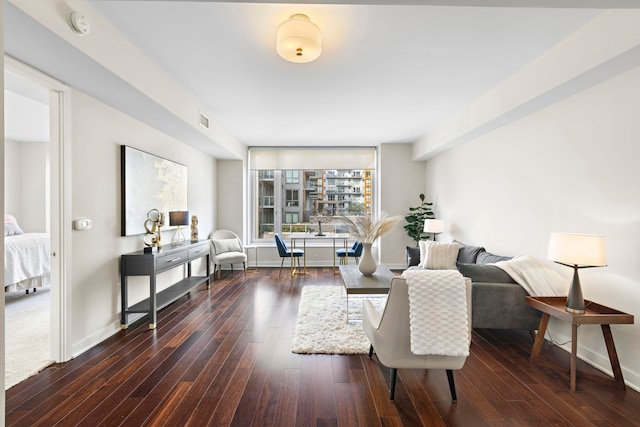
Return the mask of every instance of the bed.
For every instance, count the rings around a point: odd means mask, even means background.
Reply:
[[[50,241],[48,233],[23,233],[15,219],[10,215],[5,215],[5,252],[4,256],[5,276],[5,291],[26,290],[27,293],[32,289],[49,285],[50,275]]]

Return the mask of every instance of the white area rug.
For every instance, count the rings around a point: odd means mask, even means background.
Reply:
[[[50,314],[49,289],[38,288],[37,292],[27,294],[23,291],[10,292],[5,295],[5,390],[16,384],[39,372],[54,362],[50,358]]]
[[[326,354],[365,354],[369,352],[370,343],[363,330],[361,321],[352,321],[352,319],[362,319],[362,300],[371,299],[376,307],[382,307],[386,300],[386,296],[370,295],[372,296],[349,295],[349,323],[346,322],[346,295],[344,289],[340,286],[305,286],[302,290],[297,319],[291,345],[292,353],[313,354],[319,353]]]

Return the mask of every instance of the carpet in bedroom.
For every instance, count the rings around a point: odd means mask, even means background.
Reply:
[[[39,372],[54,362],[50,358],[50,310],[49,289],[44,288],[27,294],[22,291],[10,292],[5,295],[5,390]]]
[[[367,354],[371,344],[363,331],[361,321],[354,321],[346,322],[346,295],[342,286],[305,286],[302,291],[291,347],[292,353],[311,354]],[[362,305],[363,297],[349,295],[349,319],[362,319]],[[387,297],[371,296],[365,297],[371,299],[376,307],[382,307]]]

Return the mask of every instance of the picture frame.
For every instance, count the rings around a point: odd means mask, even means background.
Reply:
[[[168,211],[187,211],[188,175],[188,170],[187,166],[146,152],[126,145],[121,145],[121,236],[128,236],[144,234],[145,230],[144,224],[151,209],[157,209],[163,214],[165,229],[169,228]]]

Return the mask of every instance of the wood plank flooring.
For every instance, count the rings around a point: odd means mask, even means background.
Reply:
[[[454,373],[459,402],[451,403],[445,371],[399,370],[394,403],[388,400],[389,370],[365,355],[296,355],[289,351],[301,289],[305,284],[339,286],[341,280],[328,268],[313,268],[307,275],[290,279],[284,271],[280,278],[277,269],[260,268],[257,272],[223,272],[222,280],[216,280],[209,290],[202,288],[160,312],[156,331],[147,330],[147,321],[140,321],[71,361],[51,367],[7,391],[7,426],[28,426],[332,426],[640,426],[640,394],[628,388],[622,391],[608,376],[583,363],[578,365],[578,391],[569,391],[569,354],[545,342],[539,361],[533,364],[528,361],[533,341],[527,331],[474,330],[470,355],[463,369]]]

